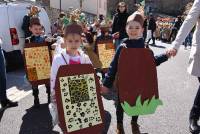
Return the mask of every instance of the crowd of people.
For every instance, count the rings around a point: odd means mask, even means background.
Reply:
[[[55,51],[55,55],[52,64],[50,78],[50,84],[46,84],[48,103],[52,103],[50,110],[56,111],[55,86],[55,81],[59,67],[62,65],[71,64],[92,64],[97,69],[102,69],[102,65],[98,58],[96,48],[99,40],[113,40],[116,48],[116,53],[109,67],[102,84],[101,91],[102,94],[107,94],[113,85],[116,76],[119,56],[121,52],[122,48],[148,48],[148,45],[156,45],[156,30],[159,30],[159,34],[161,37],[164,32],[165,28],[170,29],[170,32],[166,42],[172,42],[173,48],[158,56],[153,57],[157,66],[168,60],[171,56],[175,56],[181,44],[184,42],[185,46],[195,44],[192,47],[192,53],[190,57],[190,66],[188,70],[190,74],[197,76],[200,82],[200,54],[199,47],[200,43],[198,37],[200,33],[200,27],[198,18],[200,15],[200,0],[195,0],[194,5],[183,23],[182,19],[179,15],[174,22],[168,25],[160,19],[158,21],[153,14],[145,17],[143,14],[137,11],[130,15],[127,10],[127,6],[125,2],[120,2],[117,6],[116,13],[113,18],[113,21],[105,19],[102,15],[91,24],[86,22],[85,15],[79,10],[75,10],[68,14],[61,12],[56,22],[52,26],[52,37],[47,37],[44,33],[45,29],[40,22],[38,15],[39,10],[35,6],[30,8],[29,14],[24,17],[22,28],[26,38],[25,43],[43,43],[48,42],[50,48]],[[2,107],[10,107],[17,106],[17,102],[13,102],[8,99],[6,95],[6,73],[2,49],[1,48],[0,59],[0,100]],[[190,115],[190,132],[200,132],[200,127],[197,123],[200,115],[200,105],[199,101],[200,93],[200,86]],[[124,134],[123,123],[123,110],[119,102],[116,109],[117,123],[117,127],[116,134]],[[34,101],[33,105],[36,109],[40,107],[40,103],[38,95],[39,93],[38,86],[32,86]],[[131,122],[132,128],[132,132],[136,134],[140,133],[138,122],[138,116],[133,116]],[[54,124],[58,124],[57,115],[52,115]],[[192,34],[194,30],[192,30],[196,22],[198,23],[193,36],[194,39],[192,43]],[[132,59],[127,59],[125,60],[129,61]],[[151,39],[153,43],[150,44]]]

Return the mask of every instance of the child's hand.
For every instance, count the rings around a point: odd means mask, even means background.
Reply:
[[[45,39],[45,41],[50,43],[54,40],[52,38],[48,37]]]
[[[117,32],[113,34],[113,37],[114,39],[118,39],[119,37],[119,32]]]
[[[177,50],[172,48],[172,49],[167,50],[166,54],[171,57],[171,56],[175,57],[177,53]]]
[[[51,45],[51,47],[54,51],[57,45],[56,43],[55,43]]]
[[[109,90],[107,87],[103,86],[102,86],[100,90],[100,92],[102,95],[107,94],[108,94]]]
[[[168,58],[172,58],[170,57],[172,56],[167,50],[166,53],[165,53]]]

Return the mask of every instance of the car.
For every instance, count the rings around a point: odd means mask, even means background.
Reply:
[[[25,36],[23,31],[21,27],[22,27],[23,19],[26,14],[28,14],[29,10],[30,9],[26,8],[32,5],[30,3],[20,2],[1,2],[0,5],[0,31],[0,36],[2,39],[3,44],[2,45],[2,49],[3,49],[6,61],[7,68],[8,70],[12,70],[18,68],[23,65],[23,58],[22,54],[25,42]],[[40,7],[39,7],[41,11],[39,15],[40,20],[45,29],[45,34],[50,36],[51,34],[51,26],[49,18],[44,8]]]

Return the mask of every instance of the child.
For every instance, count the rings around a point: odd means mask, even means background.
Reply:
[[[29,29],[32,33],[32,35],[30,37],[26,38],[25,43],[43,43],[51,41],[44,35],[43,34],[43,28],[40,22],[39,18],[35,17],[36,18],[32,18],[30,21],[30,24]],[[39,108],[40,106],[39,98],[38,95],[39,93],[38,86],[32,86],[33,93],[34,99],[34,106],[35,108]],[[46,92],[48,95],[48,103],[50,103],[50,85],[45,85],[46,87]]]
[[[114,61],[112,61],[107,74],[105,78],[103,83],[103,87],[101,89],[102,94],[104,94],[108,92],[109,88],[111,88],[115,79],[117,71],[118,71],[117,66],[118,68],[118,61],[120,53],[123,47],[124,48],[145,48],[145,45],[143,37],[142,39],[143,33],[143,28],[144,18],[137,12],[128,17],[128,18],[126,26],[126,31],[128,35],[129,38],[125,40],[124,41],[118,48],[113,60]],[[120,104],[119,102],[116,109],[117,121],[117,134],[124,134],[123,123],[123,110]],[[140,132],[138,124],[137,125],[138,116],[134,116],[133,118],[132,116],[131,126],[132,124],[132,133],[135,134],[140,134]],[[163,54],[159,56],[155,56],[155,59],[156,65],[159,65],[164,62],[168,60],[168,56],[165,54]],[[128,58],[127,61],[131,61],[131,56],[129,60]],[[119,101],[120,103],[119,99],[118,97],[118,103]]]
[[[81,36],[81,35],[83,32],[82,27],[79,25],[74,23],[69,25],[68,25],[65,30],[64,40],[64,44],[63,46],[67,49],[63,49],[63,51],[59,54],[54,56],[54,57],[51,70],[51,86],[52,102],[49,106],[51,114],[53,119],[53,123],[54,125],[58,124],[57,108],[56,104],[55,95],[55,83],[58,70],[60,66],[70,64],[91,64],[91,62],[89,58],[84,52],[79,49],[82,43]]]

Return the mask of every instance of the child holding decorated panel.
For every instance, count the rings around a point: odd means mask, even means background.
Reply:
[[[26,38],[25,43],[40,43],[51,42],[51,39],[44,35],[43,32],[43,28],[40,22],[39,18],[35,17],[33,18],[31,18],[29,28],[30,32],[31,30],[32,35],[30,37]],[[39,93],[38,86],[32,86],[33,93],[34,99],[34,106],[35,108],[39,108],[40,107],[39,96],[38,98]],[[50,87],[47,83],[45,86],[46,86],[46,91],[48,95],[48,103],[50,103]]]
[[[118,48],[113,60],[110,65],[108,72],[104,80],[102,89],[101,90],[102,94],[106,94],[108,91],[113,85],[114,81],[116,77],[116,73],[118,72],[118,62],[121,51],[124,48],[146,48],[143,37],[143,27],[144,19],[142,15],[140,13],[136,12],[135,13],[128,17],[126,25],[126,31],[128,35],[128,39],[125,39],[121,45]],[[124,134],[123,121],[123,114],[124,112],[120,103],[119,104],[120,101],[118,97],[117,109],[116,107],[117,123],[117,129],[116,133],[119,134]],[[140,134],[139,125],[137,124],[138,118],[138,116],[132,116],[131,127],[132,125],[132,130],[133,134]],[[166,54],[162,54],[158,56],[153,57],[157,66],[166,61],[167,61],[169,56]],[[129,61],[130,63],[131,61],[131,56],[130,59],[126,59],[128,64]],[[137,57],[140,58],[142,57]]]
[[[82,43],[81,36],[81,35],[83,32],[83,30],[81,26],[76,23],[71,23],[73,24],[70,24],[66,27],[64,37],[64,42],[63,46],[65,49],[59,54],[54,56],[54,57],[51,70],[51,86],[52,102],[49,107],[50,107],[50,111],[53,119],[52,118],[53,122],[54,125],[58,124],[58,119],[56,102],[55,95],[55,83],[57,74],[59,67],[63,65],[74,64],[91,64],[91,62],[89,58],[83,51],[79,49]]]

